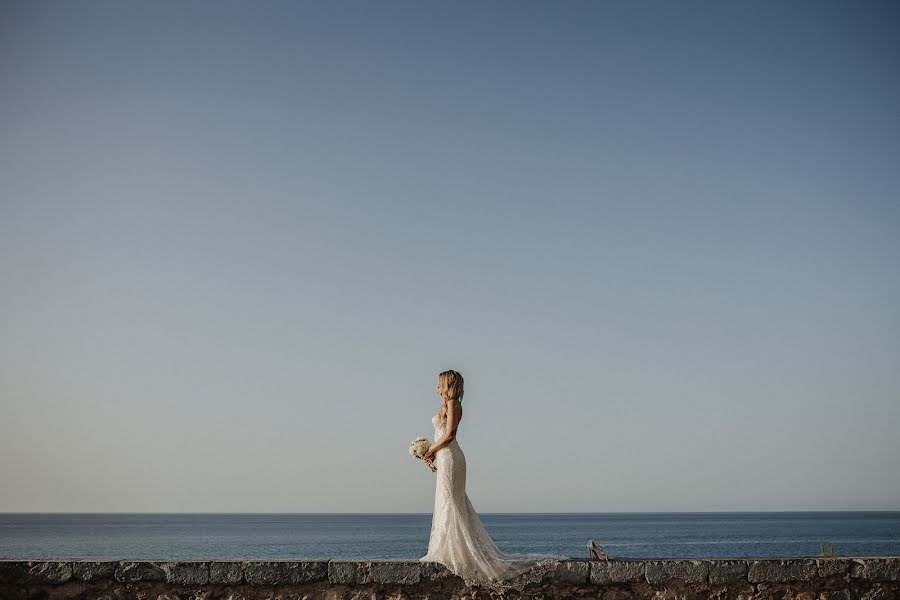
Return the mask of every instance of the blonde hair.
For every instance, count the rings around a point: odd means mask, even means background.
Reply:
[[[442,402],[438,414],[439,420],[445,423],[447,416],[447,406],[446,399],[462,401],[464,393],[464,380],[462,375],[458,372],[454,370],[447,370],[440,373],[438,380],[439,387],[442,391]]]

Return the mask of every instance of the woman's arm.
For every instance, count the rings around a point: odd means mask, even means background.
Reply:
[[[447,411],[447,419],[444,436],[433,444],[429,449],[428,454],[433,454],[438,450],[451,443],[455,438],[459,420],[459,413],[457,401],[450,401]]]

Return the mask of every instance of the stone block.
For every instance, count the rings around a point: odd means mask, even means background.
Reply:
[[[115,580],[125,583],[141,581],[166,581],[166,573],[160,566],[153,562],[149,561],[120,561],[114,572]]]
[[[295,572],[295,579],[291,579],[288,583],[303,583],[327,580],[327,576],[328,560],[317,560],[315,561],[301,561],[297,563],[298,567]]]
[[[750,561],[748,568],[747,578],[750,583],[763,582],[781,583],[793,581],[808,581],[813,579],[817,573],[816,559],[761,559]]]
[[[646,581],[652,584],[663,583],[671,579],[678,579],[690,583],[697,583],[707,581],[709,567],[706,562],[699,560],[688,560],[675,559],[671,560],[662,560],[646,561],[645,571]]]
[[[331,560],[328,564],[328,579],[331,583],[348,584],[352,585],[369,583],[371,579],[367,563],[359,560],[349,561]]]
[[[590,582],[596,584],[635,582],[645,581],[645,561],[634,561],[616,560],[610,561],[601,560],[597,561],[590,561]]]
[[[738,560],[708,560],[709,570],[708,579],[711,584],[718,585],[734,582],[746,579],[748,569],[748,565],[746,561]]]
[[[819,600],[852,600],[852,596],[850,590],[846,588],[841,589],[829,590],[822,591],[819,596]]]
[[[209,582],[209,563],[202,561],[174,561],[172,562],[164,562],[159,565],[166,574],[166,582],[184,585],[201,585]]]
[[[820,578],[825,578],[844,575],[848,573],[850,565],[850,560],[843,558],[823,558],[819,559],[816,559],[817,573]]]
[[[368,563],[372,581],[379,583],[394,583],[407,584],[418,583],[421,579],[422,564],[418,561],[372,561]]]
[[[872,557],[863,559],[851,559],[849,571],[851,578],[872,581],[896,581],[900,580],[900,558],[896,557]]]
[[[605,584],[612,583],[608,572],[608,561],[591,561],[589,571],[589,581],[593,584]]]
[[[233,585],[242,583],[244,579],[242,561],[231,561],[217,560],[210,563],[209,570],[209,583]]]
[[[73,571],[73,578],[84,581],[89,581],[101,579],[110,579],[114,578],[115,569],[118,565],[117,561],[75,561],[72,563]]]
[[[859,595],[859,600],[895,600],[897,595],[893,590],[880,587],[880,584],[875,583],[872,587],[865,590]]]
[[[576,584],[587,583],[590,575],[590,561],[586,560],[566,560],[559,563],[549,575],[550,580],[556,582]]]
[[[291,584],[311,582],[327,579],[328,561],[243,561],[244,578],[248,583],[268,585],[279,584]]]
[[[0,564],[0,584],[62,584],[73,578],[73,566],[71,562],[62,560],[38,560],[34,561],[16,560],[2,560]]]
[[[25,574],[25,583],[38,583],[59,584],[68,581],[72,578],[72,563],[63,561],[27,561],[28,568]]]

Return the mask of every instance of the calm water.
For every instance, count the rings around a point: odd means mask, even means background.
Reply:
[[[418,558],[426,553],[432,514],[336,514],[332,513],[258,514],[0,513],[0,558],[29,559],[56,558],[138,559],[257,558]],[[577,558],[587,558],[586,541],[593,537],[606,546],[611,556],[641,558],[785,557],[814,556],[820,553],[820,544],[835,544],[835,553],[856,556],[900,555],[900,512],[718,512],[710,513],[487,513],[480,515],[486,528],[502,550],[510,552],[551,552]]]

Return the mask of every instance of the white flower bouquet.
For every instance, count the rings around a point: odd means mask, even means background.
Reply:
[[[431,446],[431,442],[426,438],[421,436],[414,439],[411,444],[409,450],[410,456],[421,459]],[[433,472],[437,472],[437,468],[433,464],[429,466]]]

